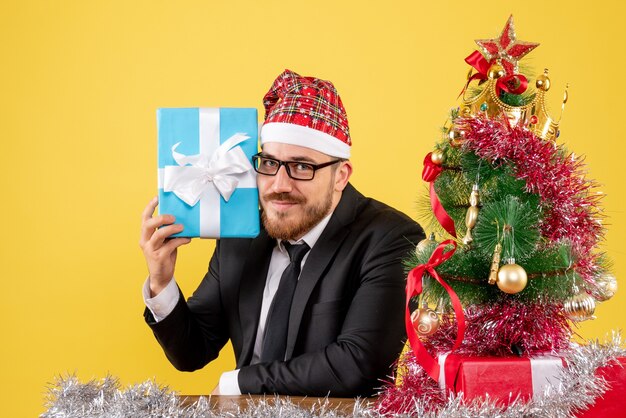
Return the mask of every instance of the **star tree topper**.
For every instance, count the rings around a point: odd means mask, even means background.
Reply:
[[[480,50],[489,62],[496,60],[504,69],[507,75],[512,75],[518,72],[518,61],[540,44],[538,43],[521,41],[517,41],[513,21],[513,17],[511,14],[499,38],[491,39],[483,39],[475,40]]]

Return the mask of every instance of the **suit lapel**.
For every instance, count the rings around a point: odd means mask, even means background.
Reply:
[[[304,311],[307,305],[310,296],[337,251],[349,232],[348,225],[354,220],[359,201],[362,196],[349,183],[343,193],[342,197],[329,222],[308,256],[298,282],[291,307],[286,352],[286,358],[291,359],[294,350]]]
[[[254,346],[261,308],[263,292],[266,280],[271,257],[271,252],[275,243],[274,239],[270,238],[265,230],[262,230],[259,236],[252,241],[249,250],[249,254],[241,256],[247,260],[243,269],[239,292],[239,311],[240,323],[243,335],[242,337],[243,345],[241,354],[238,359],[238,368],[249,364],[252,358]]]

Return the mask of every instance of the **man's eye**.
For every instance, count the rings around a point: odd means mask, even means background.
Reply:
[[[313,167],[309,164],[303,163],[295,163],[294,166],[295,169],[300,172],[307,172],[312,171]]]
[[[262,162],[263,166],[267,167],[272,168],[276,167],[278,164],[278,162],[274,160],[263,159]]]

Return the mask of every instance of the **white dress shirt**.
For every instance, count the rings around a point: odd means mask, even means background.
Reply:
[[[273,298],[278,288],[282,274],[290,262],[289,255],[280,239],[273,249],[263,294],[260,316],[256,336],[251,364],[259,363],[261,357],[266,321]],[[149,277],[144,284],[143,291],[144,302],[157,322],[161,321],[172,312],[180,297],[177,284],[173,278],[159,294],[151,298],[150,294]],[[225,372],[221,375],[219,383],[219,391],[221,395],[237,395],[241,394],[237,380],[239,369]],[[330,220],[332,213],[323,219],[299,240],[289,242],[293,244],[305,243],[312,249]],[[310,251],[303,258],[301,266],[304,267]]]

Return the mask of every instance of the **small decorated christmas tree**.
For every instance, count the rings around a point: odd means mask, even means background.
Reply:
[[[439,389],[442,356],[449,352],[468,356],[527,357],[545,353],[559,354],[571,346],[572,323],[592,318],[596,303],[612,298],[617,286],[606,257],[597,247],[603,236],[602,215],[598,205],[601,194],[594,192],[595,184],[584,178],[583,161],[560,144],[559,121],[552,118],[546,109],[545,96],[551,87],[547,69],[537,76],[533,83],[519,71],[518,61],[539,44],[517,40],[511,16],[498,39],[476,40],[479,49],[465,59],[473,67],[462,93],[462,104],[451,112],[449,121],[443,128],[443,137],[424,161],[423,178],[429,185],[429,196],[424,199],[422,224],[434,233],[427,240],[420,242],[407,266],[410,270],[407,280],[407,333],[410,347],[399,360],[397,383],[382,396],[383,410],[389,412],[412,412],[410,398],[432,408],[444,404],[446,394]],[[565,91],[561,113],[568,98]]]

